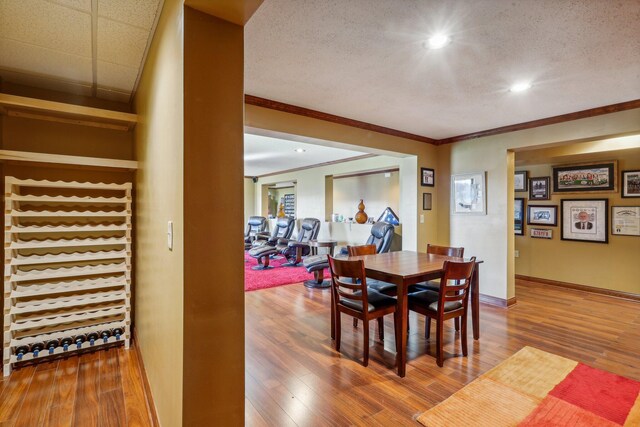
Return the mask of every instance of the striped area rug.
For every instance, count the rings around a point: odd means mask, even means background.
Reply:
[[[525,347],[517,353],[460,390],[444,401],[418,417],[417,421],[427,427],[478,426],[496,427],[505,426],[594,426],[602,427],[613,426],[640,426],[640,382],[635,381],[530,347]]]

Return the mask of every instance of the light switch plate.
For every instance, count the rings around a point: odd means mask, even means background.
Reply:
[[[420,217],[420,223],[424,223],[424,214],[421,214]]]
[[[173,223],[172,221],[168,221],[167,230],[167,245],[169,250],[172,250],[173,246]]]
[[[519,251],[517,250],[515,250],[515,257],[518,258],[519,256]]]

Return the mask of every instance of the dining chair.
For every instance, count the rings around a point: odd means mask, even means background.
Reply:
[[[368,279],[367,283],[369,288],[373,289],[386,295],[395,296],[397,293],[397,286],[393,284],[372,279]],[[373,255],[377,253],[377,248],[375,244],[367,244],[369,245],[347,246],[347,251],[349,256]],[[353,327],[357,327],[358,323],[358,318],[353,318]]]
[[[427,244],[427,254],[431,254],[462,258],[464,255],[464,247],[456,247],[442,246]],[[437,292],[439,291],[440,283],[440,279],[432,280],[433,281],[422,282],[409,287],[408,292],[410,293],[427,290],[431,290]],[[455,330],[460,331],[459,319],[455,318]],[[425,330],[425,337],[427,336]]]
[[[463,356],[467,356],[467,312],[470,290],[471,279],[474,271],[476,258],[472,257],[470,261],[464,262],[445,261],[443,267],[444,272],[438,292],[431,290],[425,290],[408,295],[408,306],[409,310],[425,315],[425,337],[429,339],[430,333],[431,319],[436,320],[436,357],[438,366],[443,367],[443,342],[444,320],[460,318],[462,323],[461,340]]]
[[[396,300],[393,298],[368,288],[363,260],[342,260],[328,256],[331,279],[332,305],[331,315],[334,316],[335,330],[336,350],[340,352],[341,334],[341,313],[346,314],[363,321],[364,348],[364,358],[363,365],[368,367],[369,353],[369,321],[377,318],[380,341],[384,340],[384,328],[383,317],[388,314],[394,314],[394,329],[397,343],[398,341],[398,313],[396,309]]]

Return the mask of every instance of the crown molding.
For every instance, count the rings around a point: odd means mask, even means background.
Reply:
[[[565,122],[607,114],[638,108],[640,108],[640,99],[585,110],[531,121],[517,124],[500,127],[472,133],[452,137],[439,140],[438,145],[450,144],[455,142],[506,133]]]
[[[385,127],[314,110],[246,94],[245,99],[246,104],[252,105],[317,119],[385,134],[435,145],[442,145],[467,140],[539,127],[623,111],[640,108],[640,99],[609,105],[551,117],[481,131],[472,133],[455,136],[438,140]]]
[[[246,94],[245,97],[245,103],[251,105],[303,116],[330,122],[384,134],[431,144],[437,145],[438,141],[424,136],[409,133],[373,124],[318,111],[281,102]]]

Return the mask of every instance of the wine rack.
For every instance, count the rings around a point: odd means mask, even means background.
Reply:
[[[23,361],[44,360],[48,357],[120,342],[128,349],[130,340],[131,252],[132,242],[132,184],[73,182],[24,179],[5,177],[4,341],[3,352],[3,371],[5,376],[9,375],[14,364]]]

